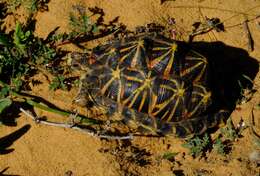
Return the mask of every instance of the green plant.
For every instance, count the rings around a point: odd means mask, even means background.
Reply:
[[[20,7],[22,7],[29,11],[27,12],[30,14],[37,12],[39,10],[44,11],[42,10],[47,10],[47,6],[46,4],[50,1],[48,0],[6,0],[5,2],[7,3],[8,7],[8,11],[11,13],[15,13],[16,9]]]
[[[4,28],[0,29],[0,75],[1,79],[0,90],[0,99],[9,98],[12,92],[18,93],[23,90],[29,77],[38,72],[45,72],[54,74],[54,78],[49,85],[50,89],[55,90],[59,88],[66,90],[68,88],[65,83],[64,66],[60,64],[62,61],[59,56],[63,55],[63,51],[57,48],[56,42],[64,37],[68,37],[72,38],[73,35],[61,34],[56,34],[57,28],[49,34],[47,38],[45,39],[37,37],[34,33],[35,20],[33,14],[29,20],[23,24],[17,21],[14,29],[7,33],[5,32]],[[95,22],[90,20],[91,17],[86,14],[83,7],[75,6],[79,16],[71,14],[70,18],[73,29],[71,33],[81,33],[88,34],[94,32],[96,27]],[[0,3],[1,13],[0,18],[1,22],[6,17],[4,12],[10,11],[11,6],[15,9],[26,4],[31,9],[31,13],[34,13],[49,2],[46,0],[28,0],[24,1],[18,0],[11,0],[4,3]]]
[[[89,15],[87,14],[87,10],[84,6],[78,5],[74,5],[73,8],[74,11],[71,12],[69,18],[69,22],[72,32],[76,33],[77,34],[90,34],[99,32],[99,30],[95,20],[91,20],[94,15],[93,13]]]
[[[0,76],[5,79],[1,80],[8,84],[9,84],[17,91],[22,87],[23,83],[23,78],[30,75],[36,68],[37,70],[37,65],[42,64],[47,64],[51,61],[54,60],[57,55],[55,48],[51,48],[47,43],[44,43],[44,40],[33,35],[33,31],[25,29],[28,28],[17,22],[16,26],[13,32],[8,34],[0,34],[0,44],[4,48],[0,52]]]
[[[218,154],[225,155],[225,146],[221,139],[222,138],[217,138],[215,141],[214,145],[213,143],[213,148]]]
[[[69,24],[70,31],[67,33],[59,33],[57,32],[59,28],[59,27],[53,30],[47,38],[46,40],[50,42],[54,46],[59,46],[64,45],[70,43],[74,44],[80,48],[86,48],[80,44],[86,42],[87,42],[110,34],[125,28],[124,27],[121,23],[118,23],[118,17],[115,18],[107,23],[105,23],[103,18],[105,14],[103,10],[97,7],[91,8],[87,8],[79,4],[77,4],[72,6],[72,10],[69,16],[68,22]]]
[[[35,21],[33,17],[23,24],[17,21],[14,29],[9,29],[10,33],[5,31],[5,27],[2,23],[3,19],[5,18],[11,3],[15,8],[19,7],[25,1],[6,1],[6,3],[0,3],[1,12],[0,17],[0,24],[3,26],[0,30],[0,91],[0,97],[1,103],[0,108],[1,112],[12,104],[17,102],[16,99],[18,94],[14,95],[13,92],[19,93],[20,91],[24,91],[24,87],[29,80],[28,78],[39,71],[39,67],[47,68],[47,65],[52,62],[57,56],[60,52],[56,48],[50,45],[50,42],[42,38],[35,36],[34,31],[34,23]],[[39,3],[44,1],[37,1],[33,0],[29,2]]]
[[[59,46],[58,40],[66,40],[70,42],[68,38],[74,41],[77,39],[78,35],[73,38],[73,35],[69,35],[64,33],[60,34],[56,34],[58,27],[51,32],[50,32],[46,39],[41,38],[35,35],[34,30],[35,23],[36,21],[32,12],[29,19],[24,23],[17,21],[14,29],[9,29],[10,32],[6,32],[4,27],[0,29],[0,48],[1,46],[0,55],[0,115],[6,109],[13,104],[22,103],[47,111],[69,117],[71,113],[40,104],[42,99],[36,96],[32,96],[27,90],[30,89],[28,82],[33,84],[34,79],[30,79],[35,74],[40,72],[48,78],[55,76],[54,77],[49,86],[53,91],[59,88],[66,90],[68,90],[69,85],[68,81],[74,82],[69,86],[78,84],[74,77],[67,79],[66,74],[70,71],[66,67],[66,62],[61,58],[67,53],[64,51],[56,47]],[[79,115],[75,114],[74,117],[80,125],[85,125],[102,124],[103,122]],[[39,9],[39,4],[43,4],[48,1],[40,0],[27,0],[33,3],[31,7]],[[91,30],[87,28],[88,22],[87,16],[78,19],[86,22],[86,33],[82,34],[83,36],[93,32],[93,24]],[[18,7],[25,1],[10,1],[7,3],[14,3],[16,9]],[[5,18],[5,11],[0,11],[0,24],[3,24],[1,20]],[[5,10],[5,4],[0,3],[0,8]],[[22,108],[19,109],[26,114],[27,112]],[[38,120],[36,116],[34,120]],[[74,30],[70,33],[76,32]],[[83,30],[78,32],[84,32]],[[42,83],[39,80],[38,83]]]
[[[190,150],[189,154],[190,154],[194,157],[198,157],[200,155],[205,152],[210,145],[210,139],[207,133],[201,138],[200,136],[196,136],[193,138],[187,140],[186,143],[183,144],[183,147],[188,148]]]
[[[238,128],[237,127],[236,129],[233,123],[231,118],[230,117],[227,121],[227,123],[225,127],[220,129],[221,133],[226,140],[234,141],[238,139],[240,136],[241,138],[241,134],[244,129],[248,127],[240,125],[242,126]]]
[[[222,138],[224,137],[220,135],[214,142],[213,146],[213,150],[215,150],[218,154],[222,155],[226,155],[227,154],[231,151],[232,147],[232,141],[231,141],[228,139]]]
[[[177,156],[178,152],[167,152],[163,154],[162,159],[164,159],[168,160],[172,162],[175,160],[175,156]]]
[[[12,104],[12,100],[9,98],[2,98],[4,99],[0,99],[0,125],[2,123],[1,118],[1,113],[8,107]]]
[[[242,136],[241,134],[244,129],[248,127],[244,125],[243,121],[240,122],[238,127],[236,129],[233,123],[231,118],[230,117],[227,121],[227,122],[226,126],[220,129],[221,134],[218,137],[214,142],[213,147],[214,150],[218,153],[222,155],[224,155],[228,153],[231,149],[232,143]]]
[[[68,87],[67,86],[64,82],[65,78],[63,77],[65,76],[59,75],[55,77],[54,78],[50,84],[49,86],[50,90],[55,90],[59,88],[61,88],[63,90],[67,90]]]

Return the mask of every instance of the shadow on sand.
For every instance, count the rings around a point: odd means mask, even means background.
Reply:
[[[208,60],[210,67],[210,86],[213,92],[222,105],[226,107],[230,110],[233,111],[236,105],[243,97],[243,92],[246,88],[250,91],[254,92],[253,87],[253,81],[259,71],[259,62],[254,58],[250,57],[246,50],[226,45],[221,42],[192,42],[192,48],[200,53],[205,56]]]
[[[25,125],[19,129],[14,132],[12,132],[12,133],[1,138],[0,139],[0,154],[7,154],[15,150],[13,149],[8,149],[8,147],[9,147],[17,140],[21,137],[29,130],[31,126],[27,124],[28,125]]]

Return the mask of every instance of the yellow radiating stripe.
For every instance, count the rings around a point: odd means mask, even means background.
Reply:
[[[136,48],[138,45],[137,46],[138,43],[134,45],[127,48],[124,48],[120,50],[121,53],[128,50],[132,50],[130,51],[121,58],[120,57],[119,62],[123,62]]]
[[[115,78],[111,78],[103,87],[101,90],[102,95],[104,95],[105,92],[110,85],[111,85]]]
[[[196,95],[199,95],[203,97],[204,95],[208,93],[208,92],[204,86],[198,84],[194,84],[193,87],[197,87],[201,89],[202,89],[202,93],[200,92],[195,91],[197,92],[192,92]]]
[[[188,60],[195,60],[196,61],[197,60],[205,63],[206,65],[208,63],[206,59],[207,58],[203,58],[199,57],[199,58],[193,56],[189,56],[185,59]]]
[[[126,88],[126,85],[125,84],[121,84],[122,89],[121,90],[120,94],[120,98],[119,102],[123,102],[125,92]]]
[[[105,84],[101,90],[101,93],[104,95],[105,92],[112,83],[113,81],[117,79],[120,80],[120,73],[121,69],[120,71],[119,67],[117,67],[116,70],[110,69],[111,73],[112,72],[110,76],[111,76],[111,79]],[[106,75],[101,76],[103,75],[100,76],[104,78]]]
[[[133,99],[131,99],[131,101],[128,107],[131,108],[132,108],[132,107],[135,102],[137,98],[140,94],[140,92],[139,92],[135,94]],[[131,97],[132,96],[128,97],[131,98]]]
[[[189,51],[199,56],[200,58],[204,58],[203,60],[207,61],[205,60],[208,60],[204,57],[206,56],[204,56],[197,52],[193,50],[191,50]]]
[[[160,119],[163,120],[165,119],[169,112],[169,110],[167,110]]]
[[[204,97],[203,96],[206,94],[204,93],[200,93],[196,92],[192,94],[197,95]]]
[[[186,69],[182,71],[182,76],[183,76],[190,73],[191,72],[196,68],[203,64],[201,61],[200,63],[196,64],[193,66]]]
[[[121,97],[122,91],[122,87],[123,89],[121,80],[119,80],[119,85],[117,97],[117,102],[120,103],[121,101],[121,99],[122,95]]]
[[[175,85],[177,87],[175,89],[167,86],[168,85],[162,84],[159,86],[168,90],[170,90],[174,92],[176,92],[176,90],[184,87],[184,82],[181,82],[181,84],[178,83],[176,79],[166,79]]]
[[[163,40],[156,38],[158,39],[154,39],[154,41],[161,44],[165,44],[171,46],[172,46],[172,44],[176,43],[173,41],[174,42],[170,42]]]
[[[175,94],[172,94],[174,95],[167,100],[160,104],[155,105],[155,107],[158,107],[159,109],[156,113],[155,111],[155,115],[159,113],[161,110],[167,106],[167,104],[169,104],[178,94],[177,95],[178,90],[184,90],[183,87],[184,89],[184,84],[183,82],[181,86],[179,86],[179,88],[174,91],[176,91]],[[182,93],[184,93],[183,91]]]
[[[200,80],[205,72],[205,71],[207,67],[208,62],[207,62],[206,58],[205,58],[198,53],[197,53],[193,51],[190,51],[198,55],[199,56],[201,57],[199,58],[195,58],[192,56],[191,56],[185,59],[187,60],[200,61],[199,63],[194,65],[194,66],[189,68],[186,70],[185,70],[181,73],[182,75],[183,76],[190,73],[193,70],[197,67],[198,67],[203,64],[204,65],[200,72],[200,74],[195,78],[196,79],[192,81],[195,82],[196,82]]]
[[[211,93],[207,93],[205,94],[200,95],[203,97],[200,101],[198,104],[197,102],[197,106],[192,110],[194,111],[189,112],[188,117],[191,117],[195,112],[196,114],[196,112],[201,105],[201,104],[205,104],[205,97],[208,102],[209,97],[210,99]]]
[[[147,96],[147,91],[144,91],[144,95],[143,96],[140,104],[138,109],[139,113],[142,109],[145,102],[145,100]]]
[[[155,107],[156,108],[157,106],[158,110],[152,114],[156,115],[164,109],[176,96],[176,95],[175,93],[172,97],[160,104],[156,104]]]
[[[134,57],[132,59],[131,63],[131,67],[135,67],[138,61],[138,56],[140,53],[140,47],[138,44],[136,50]]]
[[[135,81],[141,83],[144,81],[135,77],[128,76],[124,75],[125,78],[129,81]]]
[[[149,108],[149,115],[152,115],[152,112],[156,105],[157,100],[158,98],[158,96],[152,93],[151,97],[152,96],[151,102]]]
[[[178,87],[175,89],[167,85],[163,84],[159,86],[164,89],[169,90],[175,93],[176,91],[177,93],[177,89]]]
[[[151,77],[152,72],[150,71],[147,72],[149,73],[142,71],[144,70],[138,70],[138,72],[143,78],[148,79]],[[136,70],[135,68],[134,70]]]
[[[179,99],[181,98],[177,98],[177,102],[176,100],[174,107],[171,112],[171,113],[168,118],[167,121],[167,122],[171,121],[171,120],[173,116],[176,111],[177,107],[179,103]]]
[[[205,72],[207,67],[205,63],[199,75],[193,82],[199,82],[197,81],[201,80],[202,77]]]
[[[136,44],[134,45],[120,49],[119,52],[121,53],[132,49],[136,47],[138,45]]]
[[[194,84],[193,87],[198,87],[204,91],[202,92],[207,92],[206,87],[200,84]]]
[[[134,93],[140,91],[142,91],[146,88],[150,88],[150,87],[152,80],[150,78],[146,78],[142,83],[143,83],[141,86],[134,91],[132,92]]]
[[[169,49],[166,53],[161,56],[157,58],[152,61],[151,60],[150,66],[152,67],[157,64],[169,54],[171,53],[169,52],[172,52],[171,57],[167,65],[167,67],[164,72],[165,75],[168,75],[172,66],[174,62],[175,51],[177,50],[177,45],[176,43],[172,43],[172,44],[169,48]]]
[[[152,48],[153,51],[166,50],[170,49],[172,47],[166,46],[168,47],[156,47]]]
[[[130,51],[130,52],[126,54],[118,60],[120,61],[118,62],[122,62],[134,51]]]
[[[147,80],[142,81],[143,84],[132,92],[134,95],[135,93],[134,97],[131,102],[129,106],[129,107],[133,107],[132,106],[136,100],[138,94],[139,96],[141,92],[144,91],[145,88],[150,88],[150,84],[152,80],[149,79],[150,75],[151,77],[151,72],[148,73],[148,78],[145,79]],[[129,100],[131,97],[130,95],[124,102],[125,105]],[[145,101],[146,95],[147,97],[147,92],[145,92],[145,97],[142,98],[142,101]],[[142,107],[144,103],[144,102],[141,102],[141,106],[140,104],[139,109],[142,108]],[[136,79],[135,77],[132,78]]]
[[[168,50],[167,52],[160,56],[156,58],[150,62],[151,67],[154,67],[154,65],[158,64],[161,60],[165,58],[171,51],[172,50]]]
[[[189,112],[187,116],[188,118],[193,116],[193,114],[195,114],[198,109],[201,105],[202,103],[202,99],[198,104],[197,102],[197,106],[194,107],[196,108],[192,108],[194,109],[190,112]]]
[[[167,75],[165,76],[169,75],[174,62],[175,57],[174,59],[175,53],[173,50],[172,55],[168,63],[164,72],[164,75]]]
[[[138,90],[137,94],[136,92],[133,98],[132,98],[131,94],[127,99],[123,101],[123,104],[126,105],[129,101],[130,100],[131,101],[129,105],[128,106],[130,109],[132,107],[137,98],[140,93]]]

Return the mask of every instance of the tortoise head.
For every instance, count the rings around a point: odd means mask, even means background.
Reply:
[[[96,57],[90,53],[86,53],[72,52],[73,53],[69,53],[67,57],[67,64],[72,67],[73,70],[84,71],[89,71],[89,67],[96,62]]]
[[[90,106],[97,105],[96,99],[98,96],[100,84],[100,80],[98,76],[94,75],[91,75],[91,68],[89,68],[89,70],[80,76],[80,85],[78,94],[75,99],[74,97],[74,102],[81,106],[85,106],[89,107]]]
[[[67,55],[67,63],[73,70],[78,71],[79,71],[80,75],[80,85],[78,94],[74,99],[74,103],[75,103],[81,106],[89,106],[89,104],[93,104],[97,93],[97,89],[100,83],[100,81],[98,77],[97,76],[92,74],[93,68],[91,67],[96,67],[93,65],[98,64],[98,63],[95,58],[91,53],[86,53],[72,52]]]

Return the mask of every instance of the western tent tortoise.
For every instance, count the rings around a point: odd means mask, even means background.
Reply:
[[[155,33],[142,34],[132,37],[128,37],[111,41],[103,45],[94,48],[91,54],[72,53],[70,56],[72,67],[86,71],[81,80],[81,86],[79,94],[76,101],[84,105],[91,104],[99,108],[110,116],[119,115],[125,123],[141,132],[147,132],[151,134],[172,135],[183,137],[190,135],[203,133],[207,129],[216,126],[224,119],[228,117],[228,111],[224,110],[212,110],[212,93],[208,86],[208,81],[210,77],[207,59],[196,52],[188,48],[184,42],[176,41],[169,39]]]

